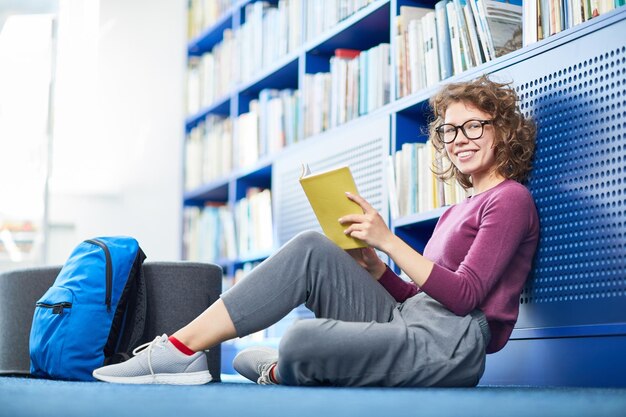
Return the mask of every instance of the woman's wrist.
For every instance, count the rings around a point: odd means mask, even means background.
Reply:
[[[394,251],[394,245],[396,244],[395,240],[399,239],[396,235],[392,234],[391,234],[389,238],[383,243],[379,249],[387,255],[391,257],[391,253],[395,252]]]
[[[387,265],[384,263],[382,262],[377,266],[376,270],[371,272],[371,275],[378,281],[383,276],[387,269]]]

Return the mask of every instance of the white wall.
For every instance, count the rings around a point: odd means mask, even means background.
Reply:
[[[186,48],[186,0],[60,0],[60,5],[54,113],[52,172],[50,184],[47,263],[62,263],[75,245],[84,239],[96,236],[125,234],[136,237],[150,260],[178,260],[181,252],[182,184],[182,154],[184,134],[184,95]]]

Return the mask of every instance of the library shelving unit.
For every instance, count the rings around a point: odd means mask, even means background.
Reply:
[[[503,351],[489,356],[482,384],[626,386],[626,358],[622,353],[626,345],[626,135],[626,10],[624,6],[403,97],[396,97],[394,70],[390,78],[389,102],[359,117],[321,132],[304,137],[304,126],[297,126],[305,139],[258,159],[255,164],[234,170],[222,178],[186,191],[183,204],[200,206],[208,202],[220,202],[233,206],[249,187],[271,188],[275,248],[303,230],[319,228],[298,183],[301,163],[308,162],[313,172],[342,164],[350,164],[361,194],[388,219],[391,229],[418,250],[422,250],[445,207],[396,218],[390,216],[386,176],[388,159],[406,143],[427,141],[428,100],[442,83],[471,79],[486,73],[499,80],[512,82],[520,96],[522,110],[534,118],[539,128],[533,174],[527,185],[535,199],[541,222],[540,242],[532,273],[519,301],[520,315],[510,341]],[[209,113],[233,118],[247,111],[250,103],[265,88],[303,90],[305,75],[329,70],[331,57],[339,47],[364,51],[382,43],[389,43],[391,67],[395,66],[395,19],[401,6],[409,5],[434,8],[434,2],[424,2],[375,0],[324,32],[302,42],[298,47],[247,81],[239,83],[229,94],[185,120],[188,132]],[[189,45],[189,56],[209,51],[220,41],[224,28],[236,28],[244,22],[243,9],[251,1],[241,1]],[[265,253],[252,258],[219,260],[228,275],[246,261],[264,259]]]

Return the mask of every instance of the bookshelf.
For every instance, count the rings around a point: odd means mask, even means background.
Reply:
[[[405,5],[435,9],[435,2],[379,0],[356,2],[363,6],[337,14],[335,24],[325,28],[316,18],[307,19],[307,13],[317,14],[310,2],[289,2],[301,4],[296,19],[300,36],[286,51],[243,77],[239,74],[232,80],[228,92],[190,114],[185,121],[187,133],[202,124],[208,114],[235,120],[259,107],[259,96],[267,89],[299,92],[290,113],[296,122],[294,140],[265,153],[257,154],[242,165],[237,163],[240,153],[246,151],[236,140],[245,130],[233,122],[232,171],[186,190],[183,205],[197,208],[209,203],[234,208],[251,188],[271,189],[273,250],[303,229],[320,229],[297,183],[300,162],[308,162],[314,171],[345,163],[351,164],[359,190],[383,215],[395,232],[417,250],[422,250],[447,205],[438,203],[426,210],[396,216],[388,205],[390,158],[407,144],[427,142],[426,128],[429,116],[428,101],[442,83],[470,79],[487,72],[504,81],[512,81],[520,94],[522,109],[537,119],[539,130],[535,170],[528,186],[535,197],[542,221],[542,235],[536,268],[520,300],[520,319],[506,350],[491,356],[484,379],[485,383],[534,383],[551,380],[554,384],[574,384],[598,375],[612,363],[624,371],[625,361],[608,355],[596,370],[578,368],[561,377],[546,370],[518,368],[527,352],[557,356],[580,353],[583,345],[604,350],[606,339],[626,348],[626,322],[618,314],[626,305],[625,262],[612,254],[623,250],[624,222],[614,219],[622,214],[625,151],[623,113],[625,92],[626,46],[622,36],[626,27],[626,8],[618,6],[582,23],[571,19],[551,35],[543,38],[536,33],[524,40],[524,46],[415,89],[399,89],[403,76],[399,71],[397,18]],[[374,87],[382,100],[331,126],[324,104],[334,102],[329,95],[316,96],[320,87],[333,81],[314,74],[328,73],[337,49],[359,50],[362,66],[380,44],[388,45],[388,73],[384,69]],[[237,31],[249,21],[246,10],[254,1],[239,1],[189,43],[189,58],[201,56],[223,41],[224,30]],[[269,255],[272,250],[209,260],[221,264],[227,277]],[[593,248],[583,255],[571,251],[586,244],[576,238],[588,224],[575,222],[575,216],[597,216]],[[568,135],[581,136],[581,131],[594,135],[593,149],[577,143],[577,157],[567,160],[565,144]],[[565,274],[553,262],[575,259],[575,268]],[[594,279],[585,275],[590,265],[608,265],[608,273],[594,267]],[[606,385],[623,380],[609,375],[605,381],[595,377],[593,384]],[[602,226],[616,229],[607,239],[598,238]],[[577,164],[586,158],[593,158],[594,164]],[[580,344],[571,343],[571,337],[583,338]],[[269,5],[277,9],[282,2],[270,1]],[[574,187],[578,193],[558,191]],[[569,214],[558,217],[557,210],[564,210]],[[306,120],[313,112],[318,119]],[[589,201],[606,198],[608,202]],[[259,135],[259,143],[268,140]]]

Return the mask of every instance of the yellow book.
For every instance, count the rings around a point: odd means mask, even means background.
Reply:
[[[302,187],[321,226],[325,235],[343,249],[349,249],[367,247],[365,243],[359,240],[345,235],[344,231],[349,225],[339,223],[337,219],[348,214],[362,214],[363,212],[360,206],[346,197],[345,192],[349,192],[358,195],[355,182],[348,166],[344,166],[323,172],[312,174],[307,164],[303,164],[303,169],[300,181]]]

